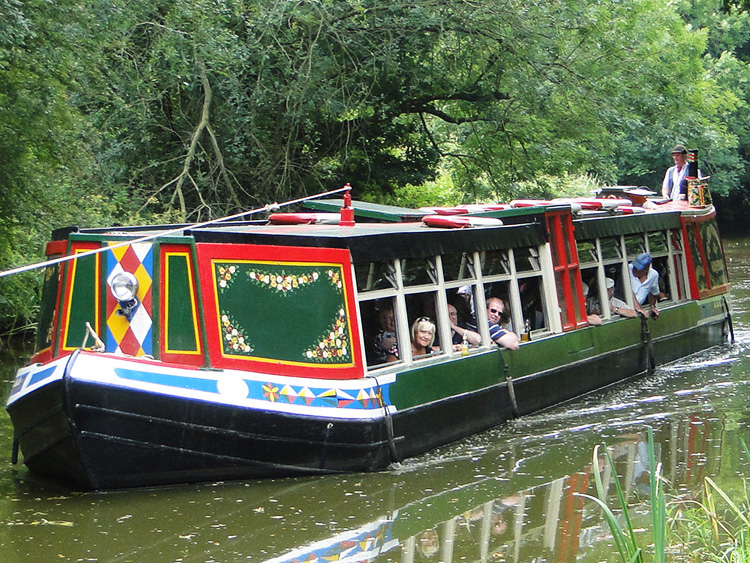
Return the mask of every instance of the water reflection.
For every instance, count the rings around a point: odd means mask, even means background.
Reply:
[[[476,562],[596,562],[612,560],[611,536],[596,506],[576,493],[594,494],[593,471],[600,471],[614,508],[614,474],[601,459],[592,459],[596,444],[608,447],[638,528],[647,529],[648,466],[644,457],[645,426],[654,428],[657,454],[673,493],[687,499],[699,492],[704,475],[730,478],[739,472],[750,474],[739,448],[740,435],[750,442],[749,388],[747,374],[750,370],[750,283],[744,279],[750,260],[742,254],[743,243],[727,244],[732,281],[736,344],[717,348],[660,369],[653,375],[543,413],[521,419],[379,473],[186,486],[114,492],[77,494],[32,478],[23,466],[9,465],[12,430],[4,412],[0,416],[0,496],[0,560],[8,563],[25,561],[203,561]],[[3,368],[2,379],[6,396],[13,371]]]
[[[592,451],[575,461],[568,455],[557,459],[575,470],[547,482],[516,490],[498,475],[448,489],[405,504],[393,513],[346,533],[307,545],[270,560],[275,563],[299,561],[400,561],[407,563],[418,561],[506,561],[510,562],[549,561],[599,561],[611,548],[609,532],[602,520],[600,510],[580,494],[595,494],[593,471],[599,471],[612,506],[616,505],[615,475],[601,454],[594,463]],[[705,474],[715,474],[721,464],[725,422],[723,418],[702,413],[664,423],[655,429],[655,452],[673,489],[685,496],[699,491]],[[632,506],[637,506],[649,497],[649,467],[646,433],[623,434],[608,448],[625,495]],[[556,456],[548,454],[544,456],[547,464]],[[423,523],[415,532],[414,520]],[[529,475],[529,481],[533,482],[537,476]],[[641,519],[649,515],[642,510]]]
[[[592,453],[609,418],[610,404],[594,400],[581,406],[597,431],[552,431],[542,415],[428,456],[383,473],[142,490],[68,495],[25,477],[16,483],[20,495],[3,504],[0,545],[13,548],[16,560],[201,561],[245,560],[282,562],[305,561],[443,561],[603,561],[611,549],[609,533],[596,506],[577,494],[594,494],[593,470],[600,471],[613,507],[615,503],[614,475],[601,457],[594,462]],[[727,428],[727,419],[705,404],[689,414],[650,421],[655,430],[656,455],[664,467],[664,474],[679,494],[691,496],[700,488],[704,475],[719,475],[727,448],[736,460],[738,432]],[[603,440],[615,461],[615,467],[626,496],[635,508],[635,520],[649,518],[641,503],[648,497],[648,468],[642,419],[647,416],[644,405],[654,405],[653,395],[631,396],[619,393],[621,411],[635,411],[637,423],[604,432]],[[702,403],[708,394],[697,389],[688,396]],[[577,417],[576,409],[566,409],[567,416]],[[702,391],[721,391],[715,386]]]

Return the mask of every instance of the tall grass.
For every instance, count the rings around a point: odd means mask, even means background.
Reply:
[[[618,478],[614,479],[617,498],[625,524],[621,525],[614,513],[607,504],[607,492],[603,485],[600,472],[595,469],[594,473],[596,489],[598,498],[588,495],[582,495],[598,504],[602,510],[613,536],[616,548],[622,563],[645,563],[643,549],[639,547],[628,509],[628,503]],[[648,426],[649,477],[650,481],[651,507],[651,522],[653,538],[654,563],[662,563],[666,561],[665,556],[666,506],[661,475],[662,467],[661,463],[657,463],[654,453],[653,430]],[[615,476],[615,464],[609,452],[605,448],[604,452],[606,460]],[[595,446],[593,457],[593,468],[599,468],[599,446]]]
[[[675,497],[668,503],[664,492],[661,463],[657,463],[654,451],[653,430],[648,427],[648,439],[651,530],[652,543],[647,550],[639,546],[629,513],[627,500],[618,479],[614,478],[617,500],[622,516],[622,524],[607,503],[607,492],[603,485],[600,471],[594,470],[597,497],[582,495],[596,503],[601,509],[611,531],[619,560],[625,563],[665,563],[669,555],[670,560],[706,563],[750,563],[750,499],[747,480],[743,478],[743,495],[741,500],[733,499],[709,477],[705,477],[701,500],[687,499]],[[609,452],[605,448],[604,457],[612,472],[616,476],[614,462]],[[599,446],[593,453],[594,469],[599,467]],[[750,463],[750,452],[744,440],[740,439],[745,456]],[[651,554],[652,558],[646,559],[644,553]]]

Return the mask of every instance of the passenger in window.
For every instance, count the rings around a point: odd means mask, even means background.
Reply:
[[[432,345],[434,341],[436,328],[434,323],[427,317],[419,317],[413,324],[411,330],[411,349],[413,358],[418,358],[430,355],[434,352]],[[399,359],[396,355],[388,354],[388,362],[396,361]]]
[[[590,292],[588,283],[582,282],[582,289],[585,301],[586,307],[587,320],[590,325],[602,325],[601,310],[601,306],[599,298],[595,291],[594,295],[589,295]]]
[[[502,300],[496,297],[492,297],[487,300],[487,313],[490,335],[492,341],[511,350],[517,350],[519,347],[519,341],[518,337],[514,332],[503,329],[499,324],[504,310],[504,306]]]
[[[383,306],[378,315],[380,330],[374,337],[372,347],[373,364],[379,364],[394,360],[388,360],[389,355],[398,359],[399,355],[396,334],[396,328],[394,312],[391,305],[389,304]]]
[[[641,253],[629,264],[630,278],[635,309],[637,313],[641,313],[647,317],[658,318],[659,312],[657,305],[660,292],[659,285],[659,275],[657,271],[651,267],[652,257],[647,253]],[[644,309],[645,304],[648,304],[648,308]]]
[[[481,342],[481,336],[475,331],[470,329],[467,323],[460,317],[456,306],[452,304],[448,304],[449,319],[452,332],[452,343],[454,351],[459,351],[464,339],[471,345],[479,345]]]
[[[466,285],[458,288],[457,293],[464,301],[465,307],[461,307],[457,305],[457,306],[461,311],[465,308],[468,312],[466,322],[470,322],[474,323],[476,319],[476,314],[474,305],[473,294],[472,286]]]
[[[633,318],[637,316],[636,311],[632,309],[623,301],[615,297],[615,283],[614,279],[607,277],[605,280],[611,313],[625,317],[629,317]]]

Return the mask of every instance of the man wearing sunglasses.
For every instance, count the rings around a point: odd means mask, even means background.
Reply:
[[[496,297],[491,297],[487,302],[487,313],[490,336],[494,342],[511,350],[517,350],[519,347],[519,337],[514,333],[504,329],[499,325],[504,306],[502,300]]]

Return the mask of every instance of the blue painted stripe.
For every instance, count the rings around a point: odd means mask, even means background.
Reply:
[[[214,380],[185,376],[139,371],[122,368],[114,368],[115,374],[120,378],[128,380],[161,385],[204,392],[214,393],[218,393],[217,382]]]
[[[57,366],[52,366],[39,371],[32,374],[27,385],[31,386],[53,375],[57,368]]]

